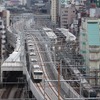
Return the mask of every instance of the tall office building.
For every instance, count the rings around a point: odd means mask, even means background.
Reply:
[[[57,1],[59,0],[51,0],[51,20],[55,25],[57,22]]]
[[[69,4],[70,0],[51,0],[51,19],[54,24],[58,24],[60,20],[61,11],[61,7],[62,5],[67,6]]]

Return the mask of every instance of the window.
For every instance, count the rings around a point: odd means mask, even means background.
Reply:
[[[85,36],[84,32],[83,35],[84,36]]]
[[[0,22],[0,25],[2,25],[2,22]]]
[[[84,45],[86,45],[86,42],[81,43]]]
[[[3,29],[1,28],[0,28],[1,31]]]

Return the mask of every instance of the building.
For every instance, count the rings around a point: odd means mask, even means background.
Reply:
[[[2,13],[3,14],[2,18],[4,22],[4,24],[6,28],[10,26],[10,12],[7,10],[3,10]]]
[[[20,0],[10,0],[10,5],[12,6],[16,6],[20,5]]]
[[[7,56],[7,47],[6,49],[7,45],[7,32],[6,31],[7,29],[10,25],[10,12],[9,11],[4,8],[6,7],[1,6],[0,9],[0,34],[1,32],[0,37],[0,45],[1,43],[0,48],[0,56],[2,60],[0,61],[5,61],[4,60]],[[1,63],[2,63],[3,62],[1,62]]]
[[[26,2],[28,1],[24,0],[21,0],[21,5],[26,5]]]
[[[80,53],[83,55],[85,63],[84,69],[85,67],[86,74],[90,75],[92,78],[89,80],[92,85],[99,85],[100,83],[100,79],[98,79],[98,78],[100,74],[100,20],[97,18],[87,18],[82,20],[82,24],[80,30]]]
[[[31,0],[27,0],[26,4],[28,9],[29,7],[30,9],[31,4]]]
[[[72,23],[72,18],[76,16],[75,13],[75,6],[71,6],[71,1],[69,0],[51,0],[51,21],[55,24],[59,25],[61,27],[67,28],[68,24]]]
[[[87,4],[91,6],[92,5],[94,4],[98,7],[100,7],[100,0],[87,0]]]
[[[63,28],[69,28],[69,27],[73,22],[73,21],[76,17],[76,10],[74,5],[69,5],[71,6],[62,6],[61,8],[60,21],[60,27]]]
[[[51,0],[51,19],[52,23],[57,24],[57,0]]]

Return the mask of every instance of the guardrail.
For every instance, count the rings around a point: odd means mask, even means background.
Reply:
[[[64,81],[60,83],[61,85],[61,87],[67,95],[71,98],[80,98],[80,96],[69,84],[65,81],[64,80],[62,76],[60,76],[60,80]],[[45,47],[45,48],[47,52],[47,54],[50,60],[51,64],[51,69],[57,81],[58,77],[58,73],[54,64],[52,61],[51,55],[48,49]],[[84,100],[83,98],[82,100]]]
[[[25,71],[26,77],[28,84],[29,85],[32,92],[35,96],[37,100],[44,100],[44,98],[42,94],[40,92],[36,87],[32,81],[26,67],[24,67]]]

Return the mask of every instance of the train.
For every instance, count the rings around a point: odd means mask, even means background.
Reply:
[[[83,91],[82,92],[84,97],[88,98],[89,97],[90,98],[91,96],[91,99],[88,100],[92,100],[92,97],[95,98],[93,97],[97,97],[97,93],[96,92],[88,82],[80,72],[76,67],[71,67],[71,71],[72,70],[74,75],[79,79],[77,80],[80,80],[82,88]],[[76,84],[80,84],[80,83],[77,82]]]
[[[43,77],[42,65],[41,67],[39,64],[39,62],[37,58],[39,58],[37,56],[39,55],[37,54],[36,50],[37,52],[34,41],[31,35],[32,34],[27,33],[26,36],[26,50],[27,54],[26,52],[27,57],[26,55],[27,59],[26,57],[28,65],[27,66],[29,72],[29,74],[31,70],[31,78],[32,78],[34,82],[39,83],[42,81]]]
[[[41,66],[37,65],[33,65],[32,72],[32,76],[34,77],[34,81],[37,82],[41,82],[43,78],[43,71],[41,70]]]

